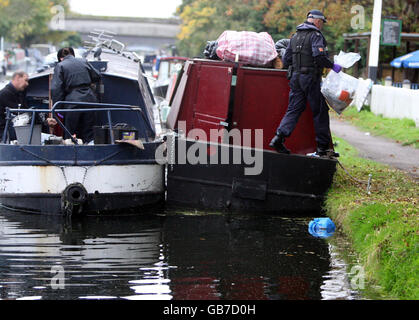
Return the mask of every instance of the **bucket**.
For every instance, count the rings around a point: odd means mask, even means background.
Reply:
[[[19,144],[24,145],[29,144],[30,135],[31,131],[31,126],[29,125],[25,125],[27,126],[16,126],[14,127],[16,134],[17,139]],[[40,125],[34,125],[34,129],[33,132],[31,145],[41,145],[41,136],[42,126]]]

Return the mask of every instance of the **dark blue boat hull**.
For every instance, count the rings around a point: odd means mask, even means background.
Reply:
[[[60,146],[22,146],[0,145],[0,203],[7,208],[26,212],[59,215],[69,214],[63,208],[63,200],[68,200],[65,193],[71,186],[80,185],[80,190],[87,190],[82,205],[82,214],[134,213],[141,213],[141,208],[150,205],[156,205],[164,203],[165,197],[164,177],[165,167],[157,162],[155,157],[157,149],[162,142],[144,143],[145,149],[141,150],[130,145]],[[152,171],[153,174],[147,178],[142,175]],[[73,177],[77,171],[81,172],[78,179]],[[108,191],[114,187],[113,193]],[[142,179],[147,180],[141,185]],[[43,185],[38,187],[38,182]],[[19,170],[23,176],[19,176]]]

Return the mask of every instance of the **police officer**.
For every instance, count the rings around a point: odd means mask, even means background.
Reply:
[[[334,63],[328,58],[327,43],[321,31],[324,25],[327,21],[322,12],[318,10],[311,10],[307,15],[307,20],[302,24],[298,26],[296,32],[293,36],[283,58],[284,68],[289,68],[290,75],[290,84],[289,105],[287,111],[278,128],[276,134],[270,143],[270,147],[274,148],[277,152],[289,154],[290,152],[284,145],[285,138],[289,137],[293,131],[297,123],[300,116],[305,109],[308,99],[313,115],[317,146],[317,150],[316,154],[320,156],[325,156],[336,155],[329,148],[331,141],[328,107],[324,98],[321,92],[321,76],[323,68],[331,68],[336,72],[340,72],[342,67]]]
[[[87,60],[83,59],[75,58],[74,50],[71,48],[63,48],[58,51],[57,57],[59,62],[56,66],[51,84],[51,92],[53,103],[60,101],[87,102],[97,102],[97,98],[91,87],[92,83],[100,82],[100,74]],[[65,115],[65,125],[72,135],[75,134],[78,139],[82,139],[86,144],[93,140],[93,127],[95,124],[95,117],[93,113],[79,112],[67,112]],[[65,108],[81,108],[74,105],[69,104]],[[69,138],[67,134],[66,132],[66,138]]]

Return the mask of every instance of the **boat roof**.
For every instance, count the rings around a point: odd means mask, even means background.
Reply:
[[[176,56],[171,56],[169,57],[161,57],[160,59],[161,61],[170,60],[181,60],[186,61],[190,59],[186,57]]]
[[[107,67],[105,71],[100,71],[104,74],[112,75],[130,79],[133,80],[138,80],[139,72],[141,69],[141,61],[133,53],[129,52],[116,53],[109,50],[103,50],[99,60],[93,57],[93,52],[89,53],[89,54],[86,58],[89,62],[98,61],[107,62]]]
[[[115,52],[104,51],[101,55],[101,61],[107,63],[107,67],[105,71],[100,71],[105,74],[116,76],[133,80],[138,80],[139,72],[141,63],[136,56],[129,52],[125,52],[120,54],[113,53]],[[51,67],[43,71],[37,73],[31,74],[29,78],[33,79],[46,76],[54,73],[54,67]],[[93,57],[93,53],[89,53],[89,54],[86,58],[89,62],[100,61]]]

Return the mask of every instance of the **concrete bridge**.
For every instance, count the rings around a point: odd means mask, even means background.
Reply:
[[[131,50],[147,52],[154,52],[159,49],[170,46],[175,44],[177,34],[179,33],[181,21],[177,19],[143,18],[130,18],[108,17],[84,16],[71,16],[65,18],[65,30],[77,32],[81,35],[83,40],[89,40],[88,36],[92,31],[99,30],[104,30],[116,33],[115,39],[123,43]]]

